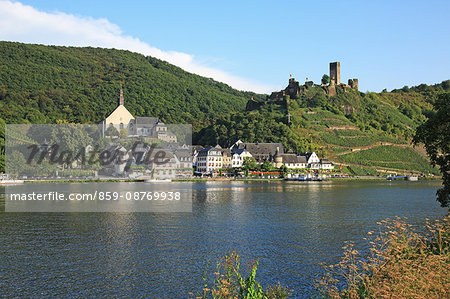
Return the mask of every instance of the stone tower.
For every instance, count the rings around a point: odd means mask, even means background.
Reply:
[[[340,62],[331,62],[330,65],[330,80],[334,80],[335,84],[338,85],[340,84]]]
[[[348,85],[352,88],[356,90],[358,90],[358,79],[356,78],[352,78],[354,79],[349,79],[348,81]]]

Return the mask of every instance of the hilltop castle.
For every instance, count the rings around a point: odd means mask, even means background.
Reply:
[[[336,95],[336,87],[349,88],[356,90],[358,90],[358,78],[348,79],[348,84],[341,83],[340,68],[340,62],[331,62],[329,65],[329,73],[330,81],[328,85],[321,83],[323,84],[318,85],[313,82],[306,79],[304,84],[302,85],[291,76],[290,77],[288,85],[284,90],[274,92],[273,91],[269,97],[270,100],[283,100],[284,96],[288,96],[294,99],[298,98],[301,93],[306,89],[312,87],[320,87],[324,88],[325,93],[330,96]]]

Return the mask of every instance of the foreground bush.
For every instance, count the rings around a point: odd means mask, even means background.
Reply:
[[[432,224],[427,223],[426,232],[422,234],[416,232],[412,227],[403,220],[399,218],[392,220],[387,219],[379,223],[379,233],[369,232],[368,237],[370,248],[370,256],[363,258],[354,247],[353,243],[348,243],[343,247],[344,255],[340,262],[334,265],[325,266],[326,273],[319,283],[319,288],[326,297],[337,298],[377,298],[381,297],[402,298],[450,298],[450,252],[449,248],[450,234],[450,219],[447,215],[445,219]]]
[[[215,278],[212,286],[209,288],[206,281],[201,295],[195,298],[212,298],[216,299],[234,298],[238,299],[243,298],[254,299],[277,298],[289,298],[290,292],[279,284],[263,290],[260,284],[255,279],[258,261],[253,262],[250,266],[250,272],[247,278],[244,279],[240,271],[240,260],[239,255],[235,252],[229,252],[217,265],[217,271],[214,273],[216,277]],[[192,292],[191,295],[193,297]]]

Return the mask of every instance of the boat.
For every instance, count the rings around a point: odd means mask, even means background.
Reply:
[[[419,179],[419,177],[414,175],[408,175],[406,178],[407,181],[418,181]]]
[[[390,181],[395,180],[401,180],[414,181],[418,181],[418,176],[411,175],[405,176],[407,175],[390,175],[386,176],[386,179]]]
[[[169,179],[145,179],[144,182],[149,183],[165,183],[170,182],[173,180]]]
[[[8,174],[0,174],[0,185],[7,185],[18,184],[22,184],[25,182],[22,180],[11,179]]]
[[[321,176],[313,176],[310,174],[305,175],[307,176],[302,175],[297,177],[289,178],[285,179],[288,181],[323,181],[323,177]]]
[[[387,177],[386,175],[386,179],[389,181],[396,180],[405,180],[406,178],[406,176],[402,175],[389,175]]]

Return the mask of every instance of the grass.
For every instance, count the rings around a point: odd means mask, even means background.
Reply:
[[[418,232],[412,225],[407,223],[407,218],[386,219],[378,223],[379,228],[377,232],[369,231],[365,239],[369,245],[368,254],[363,255],[357,250],[352,242],[345,243],[341,260],[337,264],[324,265],[325,273],[317,282],[316,286],[324,298],[450,298],[450,215],[443,219],[430,222],[427,218],[427,224],[423,232]],[[205,271],[203,288],[195,294],[190,292],[191,298],[288,298],[293,292],[279,284],[271,286],[264,290],[256,280],[256,272],[259,261],[253,261],[249,266],[248,274],[243,276],[240,266],[240,259],[238,254],[232,251],[226,254],[217,264],[213,282],[209,282]]]
[[[246,298],[262,299],[275,298],[280,299],[289,297],[291,293],[288,289],[282,286],[278,283],[277,285],[268,287],[267,289],[263,290],[261,286],[256,280],[256,273],[258,264],[257,260],[252,262],[249,266],[249,272],[246,278],[242,275],[242,271],[240,268],[240,257],[236,252],[232,251],[225,255],[217,264],[216,272],[214,274],[216,279],[209,285],[205,273],[203,289],[194,296],[194,293],[190,293],[191,298],[205,299],[208,298],[220,299],[231,298],[241,299]]]
[[[326,298],[379,298],[383,297],[398,298],[450,298],[450,219],[448,215],[441,221],[436,221],[432,224],[427,222],[425,233],[419,233],[404,219],[397,218],[392,220],[388,219],[378,223],[380,229],[377,233],[369,231],[367,239],[370,249],[368,256],[363,256],[354,248],[354,244],[350,242],[345,244],[343,257],[339,263],[324,266],[326,273],[318,282],[318,287]]]

